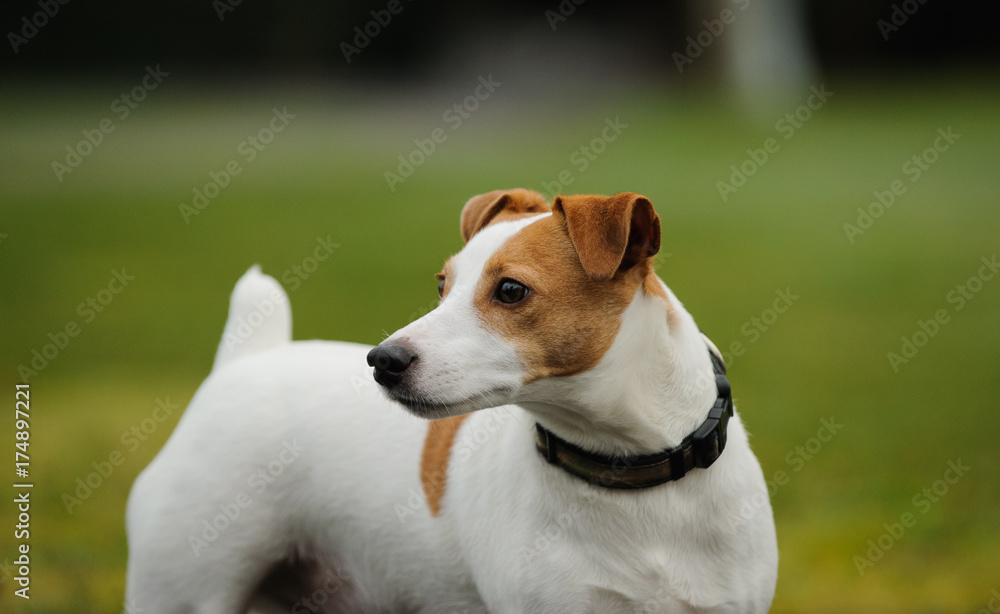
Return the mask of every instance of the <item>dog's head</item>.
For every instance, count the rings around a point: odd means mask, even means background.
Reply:
[[[543,382],[584,373],[600,364],[619,335],[626,310],[639,296],[666,305],[672,299],[651,266],[660,244],[660,222],[649,200],[637,194],[558,196],[550,206],[540,194],[522,189],[489,192],[468,200],[461,214],[461,231],[467,245],[448,261],[437,276],[441,302],[432,312],[391,335],[368,355],[369,364],[375,367],[375,378],[392,398],[423,417],[437,418],[510,403],[535,400],[535,395],[545,395]]]

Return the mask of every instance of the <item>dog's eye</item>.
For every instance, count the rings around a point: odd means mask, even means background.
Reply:
[[[445,278],[442,276],[438,278],[439,280],[437,291],[439,295],[439,297],[443,297],[443,295],[445,284]]]
[[[516,303],[524,299],[527,295],[529,291],[527,287],[516,281],[509,279],[504,279],[498,284],[496,292],[496,298],[504,303],[511,304]]]

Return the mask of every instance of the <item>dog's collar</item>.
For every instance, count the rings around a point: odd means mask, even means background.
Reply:
[[[727,425],[734,412],[730,386],[722,360],[710,350],[718,395],[705,421],[678,446],[654,454],[635,456],[609,456],[590,452],[568,442],[536,423],[536,447],[546,461],[577,477],[599,486],[616,489],[635,489],[646,488],[681,479],[693,468],[707,468],[715,462],[724,450],[727,438]]]

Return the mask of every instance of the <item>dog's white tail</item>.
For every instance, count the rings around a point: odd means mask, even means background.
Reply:
[[[213,366],[213,370],[241,356],[265,350],[291,341],[291,310],[288,297],[281,285],[273,278],[261,272],[259,265],[253,265],[237,282],[231,296],[229,314]]]

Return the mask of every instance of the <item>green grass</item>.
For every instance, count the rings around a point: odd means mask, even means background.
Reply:
[[[309,92],[267,92],[247,97],[204,95],[165,83],[71,173],[58,182],[50,164],[109,112],[107,92],[27,89],[0,102],[0,268],[5,388],[12,391],[17,369],[71,321],[81,332],[32,379],[32,608],[13,597],[9,578],[0,585],[0,611],[120,612],[126,562],[124,507],[131,482],[168,437],[177,413],[131,452],[121,436],[150,416],[158,398],[185,405],[210,367],[234,281],[253,262],[279,278],[312,254],[318,236],[339,244],[330,258],[297,284],[285,278],[293,305],[295,336],[374,342],[434,306],[437,271],[443,259],[461,247],[457,213],[468,196],[499,187],[540,187],[568,168],[575,178],[565,192],[639,191],[651,198],[663,222],[663,248],[658,271],[720,347],[744,343],[730,370],[737,401],[766,475],[789,474],[773,497],[782,560],[774,612],[976,612],[998,587],[1000,476],[995,470],[1000,346],[1000,277],[987,281],[959,312],[945,297],[998,250],[1000,122],[994,110],[1000,87],[956,80],[876,87],[827,83],[836,94],[791,139],[783,140],[772,124],[785,110],[760,119],[743,117],[713,98],[679,98],[663,91],[594,98],[569,112],[551,105],[528,113],[513,104],[518,92],[501,90],[456,132],[441,121],[441,111],[467,93],[459,90],[410,105]],[[440,125],[449,139],[392,193],[382,174]],[[863,235],[849,243],[842,227],[896,178],[908,189]],[[244,170],[187,225],[177,207],[234,158]],[[724,203],[715,185],[770,136],[781,148]],[[253,162],[244,162],[236,147],[284,105],[297,116]],[[940,308],[951,319],[895,374],[886,356]],[[582,173],[569,161],[573,151],[600,135],[606,117],[617,117],[630,126]],[[62,498],[116,449],[125,461],[70,515]],[[901,167],[950,125],[962,136],[915,183]],[[918,521],[861,577],[853,561],[907,511]],[[958,458],[972,469],[923,514],[912,501]],[[121,268],[136,278],[88,323],[77,306],[100,292]],[[786,288],[800,297],[756,338],[745,334]],[[830,441],[810,444],[825,417],[845,425]],[[14,558],[10,527],[2,529],[0,557]],[[806,462],[795,447],[811,445],[814,452]],[[10,422],[3,423],[3,441],[12,442]]]

